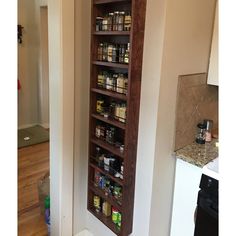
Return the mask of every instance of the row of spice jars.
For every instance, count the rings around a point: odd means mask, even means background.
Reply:
[[[100,213],[101,212],[107,217],[111,217],[113,223],[116,224],[119,229],[120,229],[121,225],[121,221],[122,217],[121,213],[114,207],[110,205],[107,201],[103,200],[100,196],[96,195],[94,195],[93,198],[93,204],[96,211],[96,212]]]
[[[117,148],[119,148],[121,153],[125,152],[124,151],[124,144],[121,143],[118,138],[117,133],[117,128],[114,127],[109,125],[105,125],[101,122],[97,122],[97,124],[95,128],[95,135],[97,138],[107,142],[108,143],[115,146]]]
[[[102,61],[116,63],[122,63],[127,64],[129,63],[129,59],[130,43],[124,44],[118,44],[103,42],[104,43],[99,43],[97,53],[97,59],[98,61]]]
[[[97,146],[96,149],[96,153],[95,157],[99,167],[103,169],[113,176],[117,178],[123,179],[124,163],[119,160],[118,158],[111,154],[105,154],[101,152],[101,148]]]
[[[114,119],[123,123],[127,122],[126,121],[127,108],[127,104],[124,102],[120,102],[120,103],[113,101],[109,104],[110,103],[107,103],[105,99],[101,97],[101,98],[98,99],[96,103],[96,112],[102,115],[106,118],[110,117]]]
[[[117,93],[126,94],[127,94],[128,86],[128,74],[119,73],[119,74],[111,72],[104,71],[100,71],[97,77],[97,85],[100,89],[101,88],[117,92]]]
[[[103,190],[105,195],[108,196],[112,196],[118,200],[117,202],[121,205],[122,195],[122,187],[113,181],[109,179],[110,178],[102,174],[98,171],[95,170],[94,175],[94,186],[99,188]]]
[[[103,17],[100,16],[96,17],[96,31],[130,31],[131,29],[131,24],[132,20],[131,13],[122,11],[121,12],[117,11],[113,12],[115,13],[109,13]]]

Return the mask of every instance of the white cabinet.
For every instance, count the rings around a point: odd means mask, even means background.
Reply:
[[[197,205],[197,199],[202,171],[202,168],[193,165],[179,159],[177,159],[176,166],[175,181],[174,196],[172,212],[171,232],[171,236],[194,236],[194,230],[195,226],[194,221],[194,215],[195,209]]]
[[[214,25],[212,41],[210,58],[208,75],[208,79],[207,83],[210,85],[219,85],[218,76],[218,2],[217,0],[216,7],[215,18]]]

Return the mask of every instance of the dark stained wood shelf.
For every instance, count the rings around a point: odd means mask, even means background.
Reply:
[[[119,151],[121,150],[120,149],[110,144],[95,137],[93,137],[92,139],[91,137],[91,142],[101,147],[115,155],[120,157],[123,158],[124,158],[124,151],[123,153]]]
[[[108,96],[122,100],[126,101],[127,100],[127,96],[124,94],[119,93],[104,89],[92,88],[91,91],[97,93]]]
[[[126,2],[130,2],[130,0],[94,0],[94,4],[97,5],[102,4],[113,3]]]
[[[103,214],[100,211],[99,213],[94,210],[96,209],[92,208],[90,208],[87,210],[97,218],[111,230],[117,235],[120,235],[120,231],[116,225],[112,222],[111,216],[107,217]]]
[[[142,71],[144,34],[145,30],[146,0],[93,0],[91,17],[92,21],[91,26],[90,79],[90,118],[88,168],[88,196],[87,209],[118,236],[127,236],[131,234],[133,229],[133,218],[136,168],[136,162],[138,139],[139,117],[140,98]],[[107,13],[116,11],[131,13],[132,22],[130,31],[95,31],[96,27],[96,16],[104,17]],[[127,94],[122,94],[103,88],[98,88],[98,75],[102,72],[108,72],[113,71],[116,73],[128,74],[128,89]],[[126,115],[126,122],[125,124],[114,119],[104,117],[96,112],[98,95],[104,95],[104,100],[108,103],[113,100],[118,103],[125,102],[127,106]],[[97,55],[102,52],[98,51],[98,44],[108,42],[112,44],[129,44],[129,52],[118,51],[117,58],[129,54],[129,64],[114,63],[103,61],[97,61]],[[120,206],[119,200],[112,196],[107,196],[102,189],[94,185],[94,175],[96,171],[109,178],[113,182],[119,184],[122,188],[122,206]],[[112,221],[112,217],[107,217],[101,212],[97,213],[94,207],[94,195],[98,195],[120,211],[122,220],[120,230]],[[98,166],[98,161],[94,156],[98,154],[114,154],[114,158],[120,161],[123,167],[122,169],[123,179],[116,178],[102,167]],[[114,137],[119,141],[123,142],[125,149],[122,153],[119,147],[110,144],[104,140],[98,139],[95,135],[96,126],[101,122],[107,129],[111,126],[116,127]],[[107,53],[103,48],[103,53]],[[110,135],[108,131],[106,135]],[[98,146],[101,148],[99,152]]]
[[[114,126],[122,129],[125,130],[126,128],[125,124],[115,120],[111,118],[106,118],[98,114],[92,114],[92,117],[96,119],[104,122]]]
[[[114,196],[106,195],[104,191],[105,190],[103,190],[98,187],[94,186],[94,183],[92,182],[90,182],[89,189],[94,192],[94,194],[99,196],[103,199],[107,201],[110,205],[115,207],[116,208],[121,212],[122,212],[122,207],[118,202],[118,201]]]
[[[114,63],[102,61],[93,61],[93,64],[96,65],[109,67],[113,68],[128,69],[129,67],[129,65],[128,64]]]
[[[94,168],[94,169],[107,176],[112,180],[121,186],[123,186],[123,181],[119,178],[117,178],[113,176],[107,171],[106,171],[103,169],[99,167],[95,164],[94,163],[90,163],[90,166]]]
[[[107,35],[111,35],[122,36],[122,35],[124,36],[128,36],[130,35],[130,31],[96,31],[92,34],[97,35],[103,35],[103,36]]]

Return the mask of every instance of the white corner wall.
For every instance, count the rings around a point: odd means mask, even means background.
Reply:
[[[74,0],[50,0],[48,3],[48,13],[49,45],[49,54],[50,108],[50,186],[51,208],[51,235],[56,236],[73,235],[73,179],[74,135]]]
[[[177,83],[179,75],[195,73],[207,72],[210,48],[215,5],[215,0],[181,0],[177,1],[173,0],[167,0],[167,6],[164,47],[163,50],[163,57],[161,73],[160,95],[158,108],[157,129],[156,147],[152,194],[152,200],[150,228],[149,236],[168,236],[170,232],[174,178],[175,166],[176,159],[172,155],[174,142],[175,122],[175,113],[177,90]]]
[[[39,67],[38,60],[39,62],[39,26],[36,17],[36,10],[35,1],[19,0],[18,3],[18,24],[20,24],[24,27],[23,31],[22,44],[18,44],[18,78],[21,84],[21,89],[18,93],[18,128],[22,128],[36,124],[39,122],[38,105],[38,89]]]

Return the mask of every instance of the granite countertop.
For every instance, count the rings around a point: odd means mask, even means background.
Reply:
[[[197,167],[202,167],[217,157],[218,157],[218,147],[216,147],[216,142],[218,142],[218,139],[213,139],[210,143],[200,144],[198,144],[195,142],[180,149],[175,152],[176,157],[194,165],[199,166]]]

